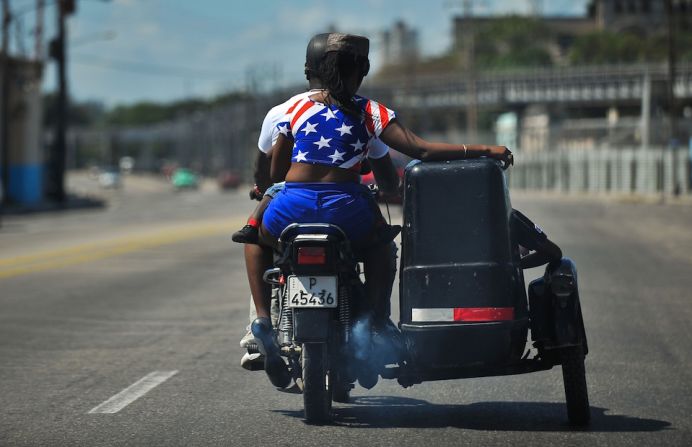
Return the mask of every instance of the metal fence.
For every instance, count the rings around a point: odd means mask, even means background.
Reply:
[[[636,194],[642,195],[661,194],[672,194],[677,189],[682,194],[689,194],[692,190],[690,183],[690,154],[686,147],[676,151],[661,148],[645,150],[638,149],[604,149],[583,151],[567,150],[528,154],[516,151],[515,166],[509,171],[509,184],[513,189],[540,190],[562,192],[587,193]]]

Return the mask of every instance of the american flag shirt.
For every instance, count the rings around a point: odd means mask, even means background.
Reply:
[[[342,111],[338,106],[316,102],[307,97],[300,98],[289,107],[285,115],[276,126],[279,133],[294,139],[292,162],[315,164],[359,171],[361,162],[368,152],[368,147],[372,140],[376,139],[395,117],[395,113],[381,104],[363,97],[355,96],[355,100],[362,112],[362,118],[355,117]]]

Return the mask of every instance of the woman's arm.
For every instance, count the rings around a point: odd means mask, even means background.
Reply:
[[[376,182],[380,191],[387,196],[399,196],[399,177],[396,168],[393,163],[390,155],[386,153],[383,157],[375,159],[370,159],[370,161]]]
[[[485,156],[499,160],[509,164],[513,164],[511,151],[504,146],[495,146],[471,144],[452,144],[428,141],[418,136],[409,129],[403,126],[395,119],[381,132],[380,139],[394,149],[414,158],[426,161],[441,160],[450,160]]]
[[[280,134],[277,139],[272,148],[271,166],[270,173],[272,182],[277,183],[283,181],[291,166],[291,158],[293,146],[293,139]]]

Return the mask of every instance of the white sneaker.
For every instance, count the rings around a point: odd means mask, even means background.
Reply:
[[[264,357],[259,353],[255,353],[251,354],[246,352],[241,359],[240,363],[241,367],[247,370],[251,371],[264,370]]]
[[[250,330],[248,329],[247,333],[245,335],[240,341],[240,347],[244,349],[248,349],[248,347],[256,347],[257,345],[257,341],[256,341],[254,336]]]

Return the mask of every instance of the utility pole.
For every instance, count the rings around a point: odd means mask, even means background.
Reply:
[[[673,8],[673,0],[665,0],[668,25],[667,46],[668,44],[668,92],[669,114],[670,140],[672,154],[673,158],[672,163],[672,170],[671,174],[673,186],[673,193],[676,197],[681,191],[680,179],[678,177],[678,151],[677,130],[677,110],[675,96],[676,62],[676,25]]]
[[[64,183],[66,164],[66,129],[68,121],[68,97],[66,73],[67,54],[66,47],[66,17],[75,11],[75,0],[58,0],[57,11],[57,25],[58,35],[51,43],[51,55],[56,61],[57,68],[58,88],[56,106],[56,118],[55,135],[52,154],[52,174],[51,178],[52,182],[50,194],[54,200],[61,203],[65,202],[66,196]]]
[[[35,38],[35,42],[34,57],[36,61],[42,60],[43,56],[43,47],[42,49],[43,35],[45,0],[36,0],[36,7],[37,11],[36,20],[35,32],[34,34]]]
[[[2,41],[1,45],[2,57],[2,79],[0,83],[1,90],[0,107],[0,123],[2,132],[0,136],[0,148],[2,160],[2,171],[0,174],[2,177],[2,203],[3,207],[10,202],[9,193],[9,161],[10,156],[9,151],[9,127],[9,93],[11,62],[8,54],[9,50],[9,27],[11,20],[11,16],[9,6],[9,0],[2,0]]]
[[[464,49],[464,55],[466,71],[467,101],[466,121],[467,129],[467,140],[472,143],[476,143],[477,133],[478,110],[477,101],[477,90],[475,66],[475,36],[473,26],[473,5],[472,0],[464,0],[464,17],[465,27],[464,32],[465,36]]]

